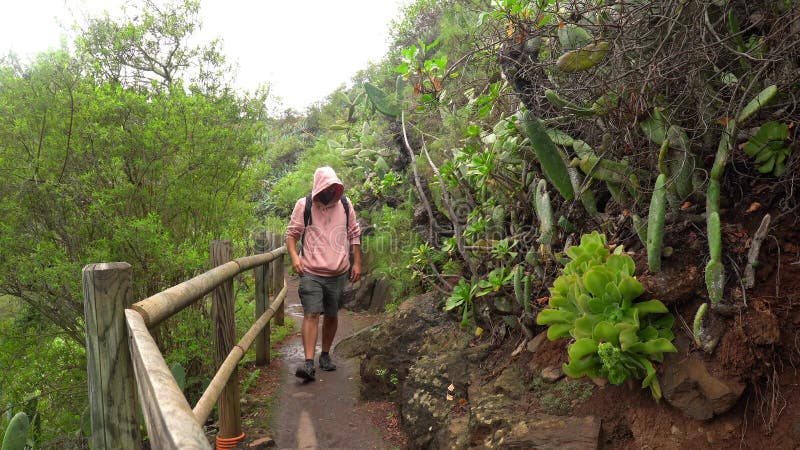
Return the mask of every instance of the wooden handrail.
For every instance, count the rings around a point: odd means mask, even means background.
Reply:
[[[175,314],[193,302],[207,294],[220,284],[232,278],[245,270],[251,269],[257,266],[270,262],[287,253],[285,245],[267,253],[239,258],[217,267],[193,278],[133,304],[130,308],[135,310],[140,314],[148,328],[152,328]]]
[[[180,449],[212,449],[206,437],[183,393],[173,377],[170,370],[148,330],[142,316],[134,310],[125,309],[125,317],[130,338],[129,343],[138,392],[150,440],[161,448]]]
[[[199,424],[205,423],[213,408],[220,396],[234,369],[241,360],[247,350],[250,348],[259,332],[264,328],[283,302],[289,290],[285,285],[271,305],[251,327],[238,343],[232,349],[197,403],[193,411],[195,418]]]
[[[100,356],[90,357],[88,366],[93,435],[102,436],[96,443],[97,447],[133,449],[141,448],[135,411],[135,399],[137,390],[152,447],[162,449],[212,449],[202,428],[215,404],[219,402],[220,434],[227,438],[239,435],[239,423],[237,366],[248,349],[257,341],[262,341],[256,351],[269,352],[269,322],[282,311],[287,292],[282,258],[287,252],[277,236],[270,236],[275,250],[228,261],[231,253],[215,258],[219,265],[204,273],[134,304],[129,305],[131,270],[127,263],[109,263],[88,265],[84,270],[83,279],[88,355],[114,355],[101,360]],[[193,411],[168,367],[149,330],[215,289],[214,306],[228,312],[217,309],[217,344],[221,343],[220,330],[223,334],[225,345],[217,349],[217,362],[219,369]],[[236,345],[231,305],[233,277],[249,269],[255,269],[257,299],[266,300],[271,293],[275,298],[268,309],[256,317],[255,323]],[[222,253],[230,252],[230,241],[215,241],[212,245],[212,257],[222,247]],[[127,364],[132,375],[118,377]],[[108,379],[119,381],[119,386],[109,384]],[[258,359],[267,364],[269,360],[262,355]],[[224,304],[220,302],[218,295],[223,291]],[[123,408],[129,398],[130,408]]]

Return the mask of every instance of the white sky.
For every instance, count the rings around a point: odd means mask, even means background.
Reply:
[[[291,107],[301,112],[311,103],[321,100],[342,84],[346,84],[356,72],[381,59],[388,48],[388,33],[390,21],[398,17],[402,5],[408,4],[411,0],[201,0],[201,15],[203,26],[200,37],[206,42],[215,37],[222,37],[223,49],[230,62],[239,62],[237,84],[244,89],[253,90],[261,83],[271,83],[273,94],[281,98],[284,107]],[[16,0],[4,2],[0,18],[0,55],[12,50],[24,59],[49,48],[58,48],[66,30],[86,12],[95,15],[106,9],[112,14],[125,0]]]

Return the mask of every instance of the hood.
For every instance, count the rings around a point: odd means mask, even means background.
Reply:
[[[325,166],[315,170],[312,193],[312,198],[314,198],[323,190],[332,185],[337,185],[337,192],[333,199],[330,203],[332,204],[339,201],[344,192],[344,186],[340,179],[337,176],[334,170],[330,167]]]

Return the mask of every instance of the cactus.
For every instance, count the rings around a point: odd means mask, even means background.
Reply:
[[[514,291],[515,297],[520,306],[524,307],[525,299],[523,296],[524,295],[522,279],[524,275],[523,270],[521,265],[517,265],[514,271],[513,276],[513,281]]]
[[[546,177],[566,200],[570,200],[574,197],[574,193],[567,169],[567,165],[555,145],[549,137],[546,131],[540,122],[527,111],[523,116],[523,124],[538,161]]]
[[[546,245],[551,245],[554,237],[554,222],[551,204],[546,188],[546,180],[540,180],[537,186],[534,197],[534,203],[537,216],[540,222],[540,233],[539,242]]]
[[[364,85],[365,90],[368,97],[377,110],[389,117],[396,118],[400,116],[400,108],[397,102],[388,94],[379,88],[369,82],[365,82]]]
[[[562,97],[555,91],[550,89],[545,89],[545,98],[555,107],[576,115],[577,116],[592,116],[596,114],[595,108],[586,107],[578,105]]]
[[[533,275],[525,275],[523,282],[523,299],[524,297],[523,310],[527,313],[531,313],[531,290],[533,278]]]
[[[740,123],[745,121],[767,104],[773,100],[777,93],[777,87],[774,85],[770,85],[762,91],[742,109],[736,119]]]
[[[725,273],[724,266],[721,261],[721,227],[719,215],[717,211],[711,211],[708,215],[707,223],[708,235],[709,251],[711,258],[705,269],[705,278],[708,294],[712,304],[716,304],[720,302],[724,293]]]
[[[570,167],[568,171],[573,188],[587,213],[592,217],[596,217],[598,212],[596,199],[592,190],[587,185],[587,188],[582,190],[583,180],[577,169]]]
[[[569,73],[579,72],[587,70],[599,64],[606,56],[610,48],[610,43],[606,41],[599,41],[601,42],[591,43],[580,49],[567,52],[560,56],[555,64],[561,71]]]
[[[720,218],[718,212],[714,211],[709,214],[707,221],[708,241],[710,257],[712,261],[721,261],[721,227]]]
[[[706,313],[708,308],[708,303],[703,303],[698,309],[695,316],[693,324],[693,328],[694,340],[698,347],[703,347],[702,340],[702,320]]]
[[[663,241],[665,214],[666,175],[660,174],[656,181],[651,201],[648,219],[647,236],[647,250],[649,270],[653,273],[659,272],[661,268],[661,253]]]
[[[1,450],[24,450],[27,442],[27,436],[30,424],[27,414],[23,412],[18,412],[11,420],[3,438],[2,443]]]
[[[592,41],[592,35],[584,28],[574,25],[563,25],[557,31],[557,35],[562,48],[568,50],[574,50],[584,46]]]
[[[724,265],[719,261],[710,260],[708,263],[705,270],[705,280],[709,298],[713,304],[717,304],[721,302],[724,292],[725,274]]]
[[[639,215],[633,213],[632,218],[634,230],[639,238],[643,245],[643,246],[647,247],[647,224],[643,221]]]

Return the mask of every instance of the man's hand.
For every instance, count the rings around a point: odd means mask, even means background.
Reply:
[[[349,281],[354,282],[358,281],[361,277],[362,271],[360,262],[354,262],[352,266],[351,267]]]
[[[304,268],[302,263],[299,258],[300,257],[292,257],[292,266],[294,270],[297,275],[303,275],[304,271]]]

